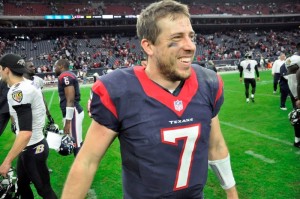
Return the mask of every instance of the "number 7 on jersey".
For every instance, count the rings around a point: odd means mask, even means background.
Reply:
[[[178,164],[177,172],[174,186],[174,190],[177,190],[182,189],[188,187],[188,185],[190,174],[190,169],[192,165],[194,152],[195,152],[197,142],[200,137],[200,124],[185,126],[183,126],[174,128],[162,129],[161,132],[161,138],[163,143],[175,146],[178,146],[178,142],[179,140],[183,140],[184,142],[180,157]]]

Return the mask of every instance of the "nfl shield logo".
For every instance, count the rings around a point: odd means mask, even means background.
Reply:
[[[176,100],[174,103],[174,107],[176,111],[181,111],[183,108],[183,102],[180,100]]]

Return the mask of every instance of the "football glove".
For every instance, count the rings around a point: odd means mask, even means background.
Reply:
[[[49,119],[49,124],[54,124],[55,123],[54,120],[50,114],[48,116],[47,114],[48,121]]]

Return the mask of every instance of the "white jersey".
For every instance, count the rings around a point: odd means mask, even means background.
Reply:
[[[291,92],[294,97],[297,97],[297,81],[296,74],[289,74],[288,76],[287,74],[288,85]]]
[[[279,59],[275,61],[272,66],[272,74],[279,73],[280,73],[280,69],[281,67],[285,62],[285,60],[281,60]]]
[[[20,133],[19,132],[19,125],[18,116],[16,112],[13,107],[14,106],[25,104],[30,104],[32,111],[32,135],[30,140],[27,146],[35,144],[41,141],[44,137],[43,133],[43,129],[45,122],[46,111],[41,90],[35,86],[35,84],[31,80],[24,79],[24,81],[18,83],[12,86],[9,90],[7,96],[9,107],[10,114],[13,118],[16,124],[16,129],[17,127],[16,134]]]
[[[38,76],[34,75],[33,78],[33,80],[32,80],[37,87],[41,89],[43,89],[44,84],[44,80]]]
[[[294,97],[297,97],[297,85],[298,85],[297,81],[296,74],[291,74],[287,75],[287,76],[289,88],[291,92]],[[292,55],[292,56],[286,59],[285,63],[287,68],[294,65],[298,65],[300,68],[300,56],[298,55]]]
[[[256,60],[253,60],[248,59],[241,61],[240,65],[243,69],[243,74],[244,78],[255,78],[255,66],[259,65],[258,64]]]

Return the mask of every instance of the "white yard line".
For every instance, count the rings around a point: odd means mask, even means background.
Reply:
[[[54,95],[54,90],[53,90],[50,100],[47,104],[49,111],[50,109],[53,101]]]
[[[256,131],[250,130],[246,128],[235,125],[231,123],[225,122],[220,121],[221,124],[235,128],[241,130],[245,132],[250,133],[257,136],[261,137],[277,142],[290,146],[293,146],[293,143],[283,140],[269,136]]]
[[[274,97],[279,98],[280,96],[280,94],[265,94],[255,93],[256,96],[261,96]],[[236,90],[232,90],[226,89],[225,92],[239,93],[243,93],[239,90],[240,91]]]
[[[245,152],[245,153],[258,159],[262,160],[262,161],[267,163],[274,164],[275,162],[275,161],[264,156],[260,154],[257,154],[250,150],[246,151]]]

